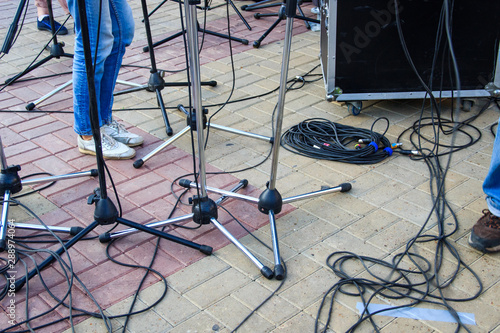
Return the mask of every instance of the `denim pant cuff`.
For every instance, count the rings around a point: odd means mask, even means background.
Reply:
[[[491,197],[487,197],[486,202],[487,200],[487,205],[490,212],[494,215],[500,217],[500,205],[494,201]]]

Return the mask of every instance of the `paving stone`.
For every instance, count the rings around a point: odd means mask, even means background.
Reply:
[[[166,297],[161,300],[158,304],[159,296],[163,294],[165,287],[164,282],[159,282],[141,292],[140,299],[148,305],[152,305],[153,303],[157,303],[154,308],[155,312],[164,318],[173,326],[177,325],[200,312],[200,309],[193,304],[174,290],[168,289],[167,292]]]
[[[251,310],[244,306],[232,297],[226,297],[219,302],[211,306],[207,310],[207,312],[224,324],[228,328],[235,329],[249,314]],[[265,329],[272,327],[272,324],[263,319],[259,314],[253,314],[237,331],[243,331],[250,332]]]
[[[178,292],[182,294],[208,280],[214,275],[218,275],[229,268],[229,266],[213,256],[211,256],[206,258],[206,260],[199,261],[172,275],[169,279],[172,287]]]
[[[191,290],[186,292],[186,297],[192,302],[198,306],[205,307],[216,302],[229,294],[233,291],[250,282],[250,280],[242,274],[233,269],[231,268],[226,270],[219,275],[213,277],[201,285],[195,287]]]
[[[291,332],[289,333],[300,331],[306,332],[314,328],[314,319],[310,316],[302,312],[297,315],[284,323],[271,332]]]
[[[193,331],[204,332],[224,332],[222,333],[230,332],[230,330],[224,327],[224,325],[214,318],[205,312],[201,312],[201,313],[187,320],[173,328],[170,332],[177,332],[177,333]]]

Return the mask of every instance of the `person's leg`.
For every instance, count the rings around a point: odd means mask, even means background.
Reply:
[[[315,7],[311,8],[311,12],[315,14],[319,14],[319,9],[320,5],[319,0],[312,0],[313,6]]]
[[[112,118],[113,94],[126,47],[130,45],[133,39],[135,26],[132,11],[127,0],[109,0],[109,16],[113,40],[112,47],[103,65],[103,73],[101,85],[100,98],[101,119],[104,124],[111,124]]]
[[[133,39],[135,25],[131,8],[126,0],[109,0],[110,15],[113,37],[114,37],[112,49],[104,64],[104,72],[101,84],[100,100],[101,120],[103,124],[101,130],[118,141],[132,147],[137,146],[142,144],[144,140],[142,137],[128,131],[125,127],[113,120],[112,114],[112,110],[114,98],[113,94],[124,54],[125,54],[126,47],[130,45]]]
[[[99,118],[99,126],[104,125],[109,116],[111,106],[107,103],[102,103],[102,98],[103,84],[110,84],[108,79],[103,79],[110,74],[105,72],[105,65],[114,48],[114,38],[109,1],[102,1],[102,7],[100,0],[86,0],[84,3],[89,34],[90,50],[94,67],[94,83],[97,102],[97,110]],[[90,121],[90,102],[82,34],[82,29],[77,0],[69,0],[68,3],[70,11],[75,21],[75,40],[73,64],[73,81],[74,129],[78,135],[78,147],[81,152],[87,154],[95,154],[95,149],[92,137],[92,129]],[[104,157],[121,159],[135,156],[134,150],[102,133],[102,145]]]
[[[37,29],[39,30],[52,32],[50,22],[47,0],[35,0],[35,4],[37,8]],[[63,26],[58,22],[54,20],[55,29],[58,35],[66,35],[68,32],[67,28]],[[66,14],[70,14],[65,0],[58,0],[62,8]]]
[[[500,251],[500,127],[498,127],[493,147],[489,171],[483,183],[483,190],[486,195],[486,200],[488,209],[483,211],[483,215],[472,228],[468,243],[473,247],[484,252],[493,252]]]
[[[93,64],[95,64],[94,73],[94,78],[96,94],[96,100],[100,101],[101,86],[102,78],[104,74],[104,64],[113,47],[113,39],[109,9],[109,1],[102,1],[102,9],[99,0],[85,0],[87,24],[89,33],[90,48]],[[69,0],[68,3],[70,11],[75,21],[75,40],[73,64],[73,90],[74,94],[73,98],[75,122],[74,127],[75,132],[80,135],[87,136],[92,135],[89,112],[89,94],[82,35],[81,22],[80,16],[78,12],[78,0]],[[101,114],[100,103],[98,102],[98,113]],[[104,124],[100,115],[100,127]],[[100,11],[102,12],[101,21],[99,25]],[[96,56],[96,49],[98,46],[97,57]],[[97,30],[100,25],[100,31]]]
[[[497,127],[497,131],[494,143],[491,159],[489,171],[483,183],[483,190],[487,197],[487,202],[488,208],[492,214],[500,217],[500,127]]]

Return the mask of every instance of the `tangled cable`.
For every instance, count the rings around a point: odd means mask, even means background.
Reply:
[[[393,152],[390,141],[384,136],[389,126],[389,120],[384,117],[376,119],[369,130],[340,124],[321,118],[316,118],[308,119],[296,125],[285,131],[281,138],[281,144],[285,149],[303,156],[319,159],[326,160],[357,164],[372,164],[377,163],[392,155]],[[383,134],[376,133],[373,129],[376,123],[381,120],[385,120],[387,124],[386,128]]]

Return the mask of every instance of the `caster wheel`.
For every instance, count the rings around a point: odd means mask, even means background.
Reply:
[[[362,107],[362,102],[360,101],[356,102],[349,103],[347,104],[348,110],[352,115],[356,116],[360,114]]]
[[[471,100],[462,100],[461,105],[463,111],[467,112],[471,111],[472,108],[474,104],[475,103]]]

